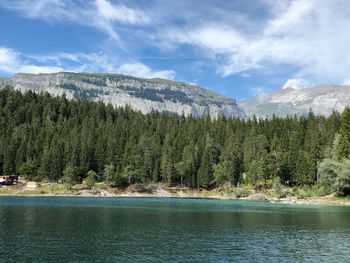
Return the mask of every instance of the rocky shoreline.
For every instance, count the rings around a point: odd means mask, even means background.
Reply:
[[[350,198],[337,198],[333,195],[329,195],[316,197],[299,198],[294,196],[288,196],[281,198],[272,195],[267,192],[257,192],[253,191],[245,196],[238,196],[226,189],[203,190],[183,189],[165,187],[161,185],[151,185],[140,189],[135,187],[122,190],[114,188],[102,189],[85,189],[58,191],[46,191],[43,189],[29,190],[24,187],[5,187],[0,188],[0,196],[47,196],[51,197],[56,196],[97,197],[117,197],[140,198],[187,198],[233,200],[241,200],[264,201],[270,202],[276,204],[301,205],[335,205],[350,206]]]

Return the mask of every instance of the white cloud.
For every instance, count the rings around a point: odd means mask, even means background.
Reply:
[[[251,74],[244,72],[240,74],[241,77],[246,78],[250,78],[251,76]]]
[[[140,62],[136,61],[130,62],[126,62],[116,57],[112,57],[106,54],[102,53],[88,53],[90,54],[82,53],[58,53],[47,56],[36,57],[36,59],[48,64],[52,64],[52,63],[60,65],[68,64],[73,66],[68,67],[68,71],[83,72],[103,72],[116,73],[128,75],[145,78],[159,78],[174,79],[176,73],[172,70],[165,70],[157,71],[152,69],[148,66]]]
[[[180,54],[185,57],[202,57],[203,65],[215,67],[218,74],[222,76],[251,74],[252,70],[259,69],[259,73],[272,72],[276,69],[291,68],[293,78],[310,80],[314,83],[341,83],[349,79],[350,65],[350,54],[348,50],[350,30],[350,2],[346,0],[288,0],[284,1],[274,0],[254,0],[254,6],[244,1],[222,1],[218,6],[217,1],[203,0],[200,5],[197,0],[187,1],[166,1],[162,0],[142,1],[133,0],[123,1],[93,0],[89,1],[79,0],[74,1],[64,0],[22,0],[10,1],[0,0],[0,5],[18,12],[28,18],[39,19],[52,23],[75,23],[95,28],[105,33],[126,48],[141,46],[140,50],[156,46],[169,57]],[[131,72],[143,72],[143,75],[153,75],[143,69],[136,70],[138,61],[126,61],[124,70]],[[104,64],[103,68],[112,70],[122,68],[109,60],[97,57]],[[80,66],[87,70],[92,69],[90,62]],[[171,72],[161,71],[157,74],[171,76]],[[128,35],[123,35],[120,27],[125,27]],[[124,45],[122,41],[134,41]]]
[[[342,84],[343,85],[350,85],[350,79],[345,79]]]
[[[288,32],[294,31],[294,26],[297,25],[299,26],[305,24],[312,14],[314,8],[315,2],[314,0],[303,1],[297,0],[299,1],[291,1],[289,5],[285,6],[282,10],[277,11],[274,18],[270,19],[264,33],[267,35],[274,35],[278,36],[280,34],[286,34],[287,30]]]
[[[190,45],[213,57],[218,73],[224,76],[245,72],[254,69],[259,69],[262,73],[265,69],[271,71],[275,67],[281,66],[286,67],[290,66],[294,68],[296,77],[329,82],[340,82],[349,78],[350,66],[350,55],[348,51],[350,30],[350,2],[345,0],[336,0],[332,1],[322,0],[299,0],[285,1],[282,5],[275,1],[266,0],[266,5],[270,10],[269,16],[262,21],[254,21],[257,31],[249,31],[243,26],[238,25],[229,20],[214,24],[209,20],[198,23],[188,24],[184,27],[167,29],[165,34],[160,34],[160,38],[168,38],[163,41],[165,47],[171,47],[181,44]]]
[[[59,0],[24,0],[8,1],[0,0],[0,4],[1,6],[18,12],[25,17],[36,19],[40,19],[52,23],[63,23],[72,22],[87,26],[96,28],[107,34],[112,38],[119,41],[120,39],[117,30],[117,25],[141,25],[150,23],[150,18],[141,10],[132,8],[119,4],[113,4],[107,0],[81,1]]]
[[[235,51],[239,47],[245,44],[245,41],[242,37],[236,30],[220,25],[206,25],[208,26],[188,30],[186,31],[172,31],[168,32],[167,36],[168,38],[181,43],[198,45],[200,47],[209,49],[216,53],[231,51]]]
[[[308,88],[312,87],[312,84],[304,79],[288,79],[284,85],[283,84],[282,89],[292,88],[298,90],[306,88]]]
[[[176,73],[172,70],[157,71],[153,71],[152,69],[145,65],[141,63],[128,63],[119,67],[117,70],[118,73],[129,75],[146,78],[157,78],[174,79]]]
[[[15,63],[16,65],[17,56],[18,56],[16,52],[13,50],[6,48],[1,48],[0,46],[0,71],[7,72],[12,72],[14,65]]]
[[[150,18],[144,13],[139,10],[136,10],[132,9],[120,4],[116,4],[114,5],[109,2],[110,1],[104,0],[95,0],[95,3],[97,7],[98,13],[105,19],[109,21],[118,22],[128,24],[147,24],[150,22]]]
[[[159,78],[174,79],[176,73],[172,70],[163,70],[159,71],[153,70],[148,66],[140,62],[134,61],[132,63],[123,61],[115,57],[109,56],[103,53],[57,53],[48,55],[32,56],[26,56],[13,49],[0,46],[0,72],[5,74],[26,73],[50,73],[62,71],[81,72],[102,72],[117,73],[129,75],[146,78]]]
[[[0,48],[0,72],[2,72],[6,74],[13,74],[18,72],[31,73],[49,73],[61,71],[64,69],[62,67],[56,66],[36,65],[29,62],[21,58],[21,54],[14,50],[9,48],[1,47]]]

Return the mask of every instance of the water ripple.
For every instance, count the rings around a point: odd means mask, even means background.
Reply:
[[[0,262],[349,262],[348,247],[350,243],[350,209],[345,207],[328,207],[278,206],[263,202],[229,201],[182,199],[138,199],[116,198],[108,199],[86,198],[19,198],[0,198]]]

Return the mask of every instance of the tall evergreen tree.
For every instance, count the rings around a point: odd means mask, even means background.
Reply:
[[[348,158],[350,154],[350,107],[346,107],[342,115],[339,144],[337,149],[337,159],[340,160],[343,158]]]

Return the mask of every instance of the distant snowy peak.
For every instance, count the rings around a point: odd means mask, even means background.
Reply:
[[[324,115],[328,116],[334,111],[342,112],[346,106],[350,106],[350,86],[329,85],[327,86],[322,86],[311,88],[296,89],[289,87],[285,87],[277,91],[268,94],[262,97],[258,97],[251,99],[240,101],[239,104],[245,111],[248,116],[269,117],[273,115],[284,117],[288,115],[307,115],[310,109],[316,114]]]

